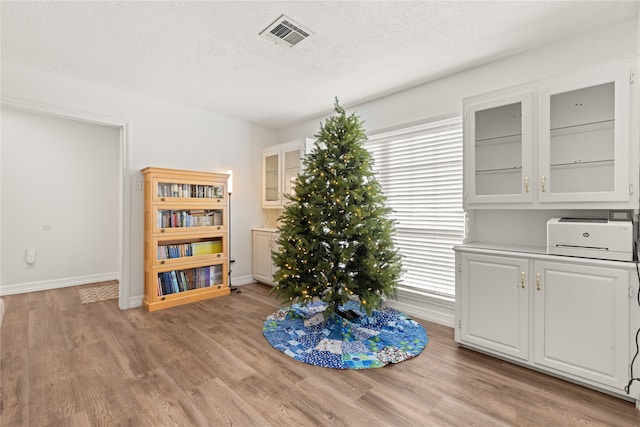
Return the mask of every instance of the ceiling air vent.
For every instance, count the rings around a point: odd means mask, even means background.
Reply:
[[[259,34],[284,46],[291,47],[313,34],[312,32],[306,29],[291,19],[284,15],[282,15],[266,28],[259,33]]]

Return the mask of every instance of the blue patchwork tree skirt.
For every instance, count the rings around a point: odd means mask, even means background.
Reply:
[[[398,363],[419,355],[428,343],[426,329],[403,313],[390,308],[383,307],[373,311],[371,317],[359,308],[359,303],[351,301],[340,308],[344,311],[352,310],[360,316],[350,320],[335,314],[325,320],[324,313],[326,306],[325,302],[314,302],[304,306],[297,304],[282,309],[267,317],[263,326],[263,335],[272,346],[297,360],[313,365],[338,369],[356,369],[379,368],[391,363]]]

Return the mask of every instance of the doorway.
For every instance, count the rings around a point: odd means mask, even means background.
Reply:
[[[130,307],[129,271],[130,223],[129,181],[127,175],[129,160],[129,144],[128,121],[96,114],[53,106],[2,97],[1,102],[2,109],[14,110],[46,116],[103,126],[115,129],[117,133],[118,144],[117,163],[117,176],[118,180],[116,193],[117,239],[115,245],[117,253],[117,279],[119,283],[119,309],[126,309]]]

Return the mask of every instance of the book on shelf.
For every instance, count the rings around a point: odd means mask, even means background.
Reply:
[[[170,183],[160,182],[158,185],[158,197],[189,198],[223,198],[223,186],[209,185],[188,184]]]
[[[222,240],[215,240],[217,241],[196,242],[191,244],[193,255],[205,255],[218,253],[222,252]]]
[[[171,283],[173,291],[172,293],[176,293],[180,292],[176,274],[176,271],[171,271],[170,273],[171,279]]]
[[[202,226],[215,226],[222,225],[222,210],[198,209],[192,210],[157,210],[157,228],[197,227]]]
[[[210,287],[215,285],[219,285],[223,283],[222,272],[222,265],[218,264],[216,265],[201,267],[185,270],[175,270],[158,273],[158,295],[161,296],[184,292],[194,289]]]
[[[158,284],[159,292],[159,296],[165,295],[169,295],[173,293],[173,287],[171,281],[171,277],[170,272],[163,272],[158,274],[158,278],[159,286]]]
[[[183,244],[175,244],[163,245],[159,244],[157,248],[157,259],[159,260],[179,258],[192,256],[193,252],[192,243],[185,243]]]
[[[159,244],[157,247],[157,259],[162,260],[205,255],[220,253],[222,252],[222,242],[221,238],[216,238],[216,240],[199,242],[176,244],[169,244],[165,245]]]
[[[188,284],[184,271],[176,271],[176,276],[178,284],[178,288],[180,292],[182,292],[190,290]]]

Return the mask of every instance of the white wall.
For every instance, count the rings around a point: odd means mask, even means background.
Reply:
[[[124,197],[130,197],[130,211],[124,212],[125,230],[130,229],[130,257],[129,292],[129,305],[139,305],[143,292],[143,193],[135,189],[136,181],[141,180],[140,169],[149,166],[210,171],[225,171],[232,168],[234,175],[233,214],[231,246],[237,261],[233,267],[234,284],[242,284],[251,280],[251,227],[263,223],[260,205],[260,154],[263,147],[276,142],[273,130],[239,120],[184,107],[150,98],[75,80],[63,78],[50,73],[11,63],[2,62],[2,100],[13,99],[54,107],[71,115],[94,114],[128,122],[129,142],[128,164],[125,164]]]
[[[4,109],[2,113],[1,173],[2,231],[1,255],[3,262],[1,280],[3,294],[22,292],[49,285],[42,282],[68,283],[89,282],[118,278],[118,219],[119,129]],[[28,248],[36,248],[36,263],[31,265],[26,263],[25,253]]]
[[[461,113],[463,98],[562,74],[578,70],[599,63],[638,54],[638,19],[633,18],[584,35],[530,51],[450,76],[369,102],[347,108],[349,112],[357,112],[364,121],[366,130],[373,131],[426,119],[454,113]],[[325,117],[318,117],[290,127],[278,130],[277,139],[282,142],[314,134],[318,131],[320,123]],[[329,109],[333,102],[332,98],[327,100]],[[340,93],[331,94],[340,98]]]

